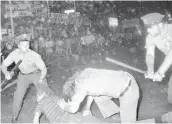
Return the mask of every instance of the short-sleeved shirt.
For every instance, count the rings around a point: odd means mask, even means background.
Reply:
[[[15,50],[9,54],[5,60],[3,62],[4,65],[8,66],[12,64],[14,61],[16,65],[18,61],[22,60],[22,62],[19,66],[18,68],[19,68],[22,73],[28,74],[32,72],[33,72],[38,69],[42,70],[45,66],[45,64],[42,59],[40,55],[37,53],[29,49],[29,51],[24,55],[21,53],[19,49],[17,49]]]
[[[81,73],[75,80],[76,84],[74,97],[73,95],[72,100],[72,102],[76,102],[76,103],[82,100],[82,99],[88,95],[95,96],[108,96],[116,98],[120,98],[119,97],[121,93],[128,85],[130,80],[131,80],[130,76],[131,76],[129,73],[121,71],[117,71],[102,69],[87,68],[82,72]]]
[[[172,24],[164,24],[164,28],[162,30],[160,35],[154,36],[154,37],[149,34],[146,39],[146,44],[145,48],[147,49],[147,53],[153,55],[154,55],[154,50],[156,46],[159,50],[161,50],[166,56],[171,49],[172,51]]]

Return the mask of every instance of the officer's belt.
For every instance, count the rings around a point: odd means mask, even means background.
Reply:
[[[20,74],[24,75],[28,75],[36,73],[40,73],[40,70],[38,69],[30,73],[26,73],[28,74],[20,72]]]
[[[123,92],[122,91],[119,97],[122,97],[128,90],[131,85],[131,80],[130,80],[127,87],[125,88]]]

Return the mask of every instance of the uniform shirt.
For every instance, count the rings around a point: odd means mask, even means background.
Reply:
[[[81,73],[75,80],[76,83],[74,96],[70,99],[72,99],[71,105],[78,104],[88,95],[95,96],[108,96],[116,98],[119,98],[120,95],[128,85],[130,80],[131,80],[130,76],[131,76],[129,73],[121,71],[115,71],[111,70],[99,69],[88,68],[81,72]]]
[[[155,47],[156,47],[160,50],[161,50],[166,56],[171,49],[172,51],[172,24],[164,24],[164,28],[162,30],[160,35],[154,36],[154,37],[149,34],[146,39],[146,47],[148,54],[154,55]]]
[[[42,70],[45,66],[45,64],[41,58],[41,56],[37,53],[29,49],[29,51],[24,55],[21,53],[19,49],[17,49],[15,50],[8,55],[8,56],[3,62],[4,65],[7,66],[11,65],[14,61],[15,63],[15,64],[20,60],[22,60],[22,62],[19,66],[18,68],[19,68],[22,73],[28,74],[32,72],[33,72],[38,69]]]
[[[47,95],[45,96],[38,102],[35,112],[38,112],[39,114],[44,113],[48,119],[51,123],[55,123],[59,122],[58,123],[62,121],[65,114],[65,111],[60,108],[58,104],[59,99],[60,98],[54,95],[51,96]]]

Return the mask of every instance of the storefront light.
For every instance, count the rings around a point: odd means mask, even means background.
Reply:
[[[65,10],[64,13],[68,14],[73,13],[76,11],[73,9],[69,9],[71,10]]]
[[[118,26],[118,19],[113,17],[110,17],[108,18],[109,22],[109,27],[114,27]]]

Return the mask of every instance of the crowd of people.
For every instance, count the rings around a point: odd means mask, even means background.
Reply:
[[[85,106],[84,116],[80,115],[80,120],[74,119],[74,123],[83,122],[81,121],[86,120],[85,122],[92,120],[92,123],[100,123],[101,121],[97,118],[94,117],[91,113],[90,107],[93,100],[97,101],[97,105],[98,104],[105,99],[110,102],[112,98],[118,98],[120,102],[120,107],[115,110],[108,115],[110,116],[118,112],[120,113],[120,123],[132,123],[137,122],[137,111],[139,96],[140,98],[138,84],[133,76],[127,72],[120,70],[112,70],[91,68],[87,68],[83,70],[78,71],[64,84],[63,89],[64,95],[69,96],[67,101],[62,98],[60,98],[54,94],[47,84],[46,78],[47,72],[47,68],[45,64],[40,55],[29,48],[30,42],[30,38],[27,34],[22,34],[17,41],[18,48],[11,52],[7,57],[2,63],[2,70],[7,80],[12,79],[11,72],[7,71],[7,67],[14,62],[16,63],[22,59],[22,63],[18,67],[20,71],[18,78],[16,92],[15,90],[13,101],[13,113],[12,122],[17,122],[22,104],[23,99],[25,95],[27,89],[30,84],[33,83],[37,90],[37,99],[38,103],[33,121],[35,124],[39,122],[39,118],[41,113],[45,114],[51,123],[64,122],[70,118],[75,118],[75,114],[77,114],[79,108],[82,101],[87,97],[87,101]],[[153,80],[161,82],[166,75],[166,71],[171,67],[172,61],[172,25],[164,23],[163,19],[164,15],[157,13],[151,13],[141,17],[147,29],[148,35],[147,34],[145,49],[146,47],[146,58],[147,72],[145,73],[145,77]],[[149,121],[155,123],[172,123],[172,111],[161,116],[146,120],[140,122]],[[156,72],[154,70],[155,47],[162,51],[165,55],[164,61]],[[172,74],[169,81],[168,90],[168,100],[172,105]],[[109,109],[105,112],[108,113]]]

